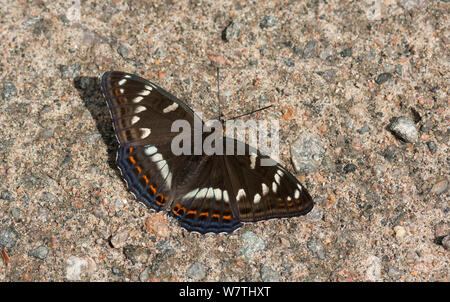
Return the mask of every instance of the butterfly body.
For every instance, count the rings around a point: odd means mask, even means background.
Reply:
[[[128,187],[136,198],[155,211],[167,210],[187,230],[202,233],[214,233],[231,232],[240,227],[243,223],[275,218],[299,216],[308,213],[313,207],[312,197],[290,172],[277,163],[267,166],[261,164],[262,159],[271,160],[256,149],[244,143],[231,138],[220,137],[224,149],[245,150],[244,154],[236,152],[232,155],[214,154],[196,154],[192,147],[189,154],[174,154],[172,142],[178,133],[171,131],[173,123],[178,120],[186,121],[194,129],[196,125],[204,126],[204,122],[188,106],[166,91],[153,83],[131,74],[114,71],[105,73],[102,78],[102,89],[111,113],[116,135],[120,145],[117,162]],[[203,133],[201,138],[203,142],[208,133]],[[194,131],[190,134],[194,141]]]

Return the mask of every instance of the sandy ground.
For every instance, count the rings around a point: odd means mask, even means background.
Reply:
[[[449,64],[449,1],[398,0],[370,1],[163,1],[152,4],[146,1],[12,1],[0,0],[0,230],[0,281],[70,280],[149,281],[449,281],[449,124],[450,116],[448,92]],[[161,213],[151,213],[129,193],[115,164],[116,142],[106,104],[99,90],[99,79],[106,70],[121,70],[140,75],[157,83],[209,118],[217,114],[215,65],[211,61],[222,62],[220,82],[225,116],[229,117],[272,104],[273,108],[254,114],[257,120],[278,120],[281,127],[281,162],[305,184],[316,203],[314,210],[304,217],[272,220],[246,225],[229,235],[197,235],[180,228],[176,220]]]

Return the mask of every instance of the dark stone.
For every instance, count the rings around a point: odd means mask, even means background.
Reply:
[[[6,248],[10,248],[14,247],[18,238],[18,234],[13,227],[14,226],[10,226],[8,227],[7,227],[0,232],[0,247]]]
[[[353,164],[348,164],[346,165],[345,165],[343,169],[344,173],[347,173],[345,174],[353,172],[357,169],[357,166]]]
[[[437,144],[433,141],[428,141],[427,144],[427,146],[431,154],[435,154],[437,150]]]
[[[231,21],[228,25],[222,32],[222,40],[227,42],[233,39],[238,39],[240,34],[240,27],[239,23],[235,22],[236,21]]]
[[[0,193],[0,199],[8,200],[9,201],[13,201],[14,199],[10,192],[6,190],[5,190]]]
[[[391,79],[392,75],[391,73],[383,73],[379,75],[378,75],[376,79],[375,78],[375,82],[379,85],[380,85]]]
[[[277,25],[279,20],[272,16],[265,16],[262,21],[261,20],[260,26],[262,29],[269,28]]]
[[[340,54],[340,56],[344,58],[347,57],[351,57],[352,55],[352,48],[347,48],[343,50]]]
[[[3,85],[2,96],[3,100],[9,100],[13,97],[17,95],[17,90],[14,84],[9,82],[4,82]]]

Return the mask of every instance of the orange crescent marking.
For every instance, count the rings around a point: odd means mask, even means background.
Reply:
[[[228,215],[226,216],[221,217],[226,220],[231,220],[231,215]]]
[[[155,193],[156,195],[156,189],[152,186],[154,185],[150,185],[149,187],[152,191],[154,196]]]
[[[143,177],[147,185],[149,182],[149,181],[146,175],[143,175]]]
[[[143,171],[142,170],[139,165],[138,167],[137,165],[136,169],[138,170],[139,174]]]
[[[193,214],[195,215],[197,212],[196,210],[191,210],[187,212],[186,215]]]
[[[130,156],[129,158],[132,163],[135,164],[136,164],[136,162],[133,156]]]
[[[198,215],[201,216],[209,216],[209,213],[207,212],[202,212]]]

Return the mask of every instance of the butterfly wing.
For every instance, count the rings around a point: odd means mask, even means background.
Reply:
[[[116,135],[120,145],[118,153],[117,163],[130,190],[137,198],[148,206],[158,211],[170,205],[170,197],[174,185],[173,176],[174,167],[187,160],[184,156],[175,156],[171,151],[171,142],[177,133],[169,131],[174,120],[186,120],[192,125],[196,119],[201,123],[201,119],[184,103],[155,84],[132,74],[115,71],[104,73],[102,80],[102,90],[110,110]]]
[[[232,143],[235,149],[234,155],[225,155],[199,156],[197,164],[190,165],[191,177],[192,182],[186,183],[186,187],[178,190],[178,194],[171,214],[179,219],[183,227],[190,231],[196,231],[200,233],[215,232],[230,232],[241,226],[243,222],[254,222],[266,219],[299,216],[307,213],[313,208],[313,200],[307,191],[290,172],[280,165],[247,144],[225,137],[223,146]],[[237,155],[237,145],[244,145],[244,155]],[[265,165],[268,161],[272,165]]]
[[[213,233],[231,232],[242,225],[236,208],[232,208],[235,204],[231,202],[232,194],[230,190],[231,186],[226,169],[224,169],[224,156],[212,155],[210,156],[199,156],[188,159],[186,163],[190,170],[189,177],[190,180],[177,188],[175,198],[171,215],[179,219],[181,225],[189,231],[195,231],[201,233],[215,232]],[[191,164],[194,159],[196,164]]]
[[[228,138],[224,138],[224,147],[232,142],[236,153],[238,144],[243,144],[245,149],[244,155],[174,155],[171,149],[171,141],[178,133],[170,131],[174,120],[185,120],[191,125],[204,123],[187,105],[155,84],[131,74],[120,72],[106,72],[102,79],[102,89],[110,110],[116,134],[120,144],[117,162],[130,190],[138,199],[151,208],[157,210],[167,209],[187,230],[202,233],[212,232],[216,233],[230,232],[241,226],[243,222],[251,222],[273,218],[304,215],[312,209],[313,205],[312,199],[304,187],[282,166],[273,162],[271,166],[264,166],[261,161],[270,159],[246,144]]]
[[[245,155],[228,156],[225,157],[226,166],[230,177],[232,197],[231,202],[237,204],[239,219],[243,222],[252,222],[274,218],[293,217],[307,214],[313,207],[313,200],[307,191],[297,179],[285,168],[257,150],[248,145],[236,140],[225,138],[225,144],[233,143],[235,146],[244,145],[245,151]]]

